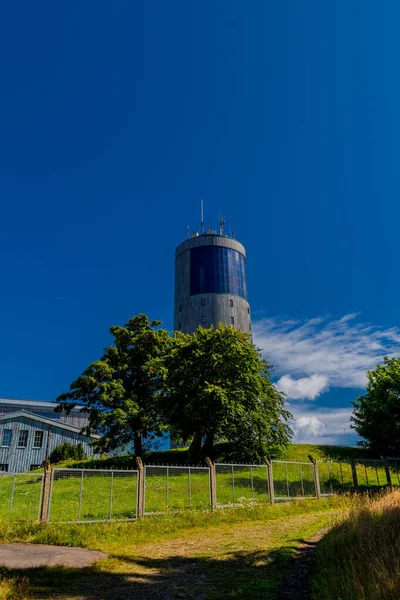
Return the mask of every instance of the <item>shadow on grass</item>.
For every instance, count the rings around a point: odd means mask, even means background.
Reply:
[[[317,448],[324,456],[325,460],[337,461],[338,462],[342,461],[345,462],[351,459],[358,459],[367,458],[371,455],[366,449],[358,447],[338,446],[322,445],[318,445]]]
[[[112,555],[106,561],[85,569],[76,569],[61,567],[44,567],[22,570],[1,570],[4,577],[25,577],[29,579],[32,597],[37,599],[56,598],[60,600],[127,600],[139,598],[143,600],[154,599],[172,600],[183,598],[202,600],[215,600],[228,598],[256,600],[276,598],[281,584],[295,554],[297,547],[289,544],[276,550],[265,551],[226,553],[221,560],[205,556],[192,557],[174,556],[158,558]],[[299,544],[303,540],[296,540]]]

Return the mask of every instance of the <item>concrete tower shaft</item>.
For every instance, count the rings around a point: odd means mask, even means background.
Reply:
[[[244,246],[233,238],[213,233],[199,235],[195,234],[192,238],[185,241],[178,246],[175,253],[175,291],[174,314],[174,329],[188,333],[192,333],[200,326],[209,327],[213,324],[216,328],[221,323],[232,326],[245,332],[251,332],[250,307],[248,302],[246,268],[246,252]]]

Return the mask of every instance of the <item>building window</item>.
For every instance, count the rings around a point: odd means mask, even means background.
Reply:
[[[19,448],[25,448],[27,447],[28,435],[28,430],[22,430],[19,432],[18,447]]]
[[[202,299],[201,300],[201,306],[205,306],[206,304],[206,302],[204,298]]]
[[[0,464],[0,471],[7,472],[8,472],[8,464]]]
[[[181,314],[182,310],[182,305],[179,305],[179,311]]]
[[[232,307],[233,307],[233,301],[231,298],[229,301],[229,306]]]
[[[246,259],[242,254],[235,250],[228,248],[213,246],[201,246],[190,249],[190,295],[210,293],[224,293],[239,296],[247,300]]]
[[[44,431],[35,431],[34,439],[33,448],[42,448],[43,442]]]
[[[233,326],[234,324],[234,318],[232,315],[230,318],[230,322]]]
[[[247,308],[248,311],[248,314],[250,314],[250,308],[248,306],[248,310]]]
[[[201,317],[201,322],[204,323],[206,322],[206,317],[204,316]]]
[[[252,327],[251,329],[251,324],[249,324],[249,329],[251,332]]]
[[[4,429],[3,432],[2,440],[2,444],[0,444],[4,447],[9,447],[11,446],[12,436],[12,430],[10,429]]]

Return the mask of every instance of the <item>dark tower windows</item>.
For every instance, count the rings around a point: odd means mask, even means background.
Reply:
[[[245,257],[239,252],[233,249],[217,246],[200,246],[190,249],[190,295],[206,293],[228,293],[239,296],[247,300],[247,289]]]

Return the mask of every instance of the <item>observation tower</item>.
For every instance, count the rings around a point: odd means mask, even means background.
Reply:
[[[246,268],[246,251],[243,245],[235,239],[234,233],[227,235],[224,228],[225,224],[224,218],[220,216],[218,230],[204,229],[203,206],[201,204],[201,225],[200,232],[191,232],[187,229],[186,240],[177,247],[175,253],[175,290],[174,313],[174,329],[187,333],[193,333],[200,326],[207,328],[212,325],[217,328],[219,324],[230,325],[247,333],[251,332],[250,307],[248,300]]]

